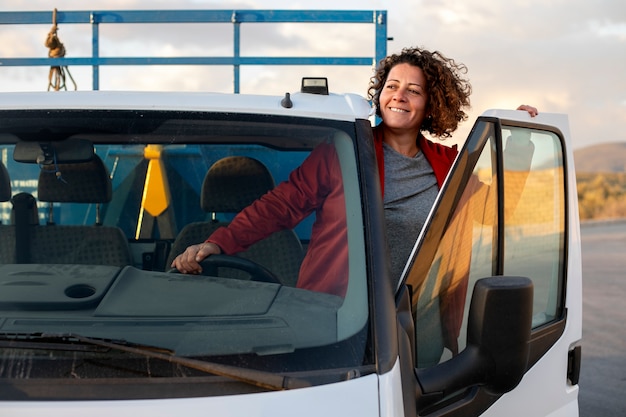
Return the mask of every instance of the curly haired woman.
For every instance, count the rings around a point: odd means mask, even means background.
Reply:
[[[418,48],[405,48],[398,54],[391,55],[382,60],[370,82],[369,95],[382,122],[374,128],[374,134],[381,184],[383,191],[388,243],[394,249],[391,253],[392,277],[399,279],[407,259],[442,184],[457,154],[457,146],[449,147],[426,139],[422,132],[427,132],[436,138],[447,138],[467,116],[464,110],[470,106],[471,85],[463,76],[467,71],[466,67],[440,53]],[[520,106],[517,110],[527,110],[531,116],[537,115],[537,110],[530,106]]]

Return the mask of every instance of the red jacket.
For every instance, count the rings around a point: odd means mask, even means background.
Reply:
[[[249,246],[279,230],[293,227],[314,211],[316,217],[306,255],[301,266],[297,286],[301,288],[345,296],[348,280],[348,245],[345,219],[346,213],[341,172],[334,146],[324,143],[315,148],[303,163],[291,173],[288,180],[280,184],[237,215],[227,228],[221,228],[214,232],[207,240],[218,245],[225,254],[232,254],[246,250]],[[433,168],[440,188],[457,153],[456,148],[451,148],[426,140],[421,134],[417,144]],[[378,163],[381,187],[384,191],[384,167],[382,130],[377,126],[374,130],[375,147]]]
[[[283,182],[239,213],[227,227],[216,230],[207,240],[218,245],[225,254],[232,254],[246,250],[249,246],[279,230],[292,228],[314,211],[317,216],[312,229],[310,243],[300,269],[297,287],[344,296],[347,288],[348,278],[348,247],[346,223],[346,213],[340,165],[333,145],[324,143],[315,148],[302,164],[291,172],[288,180]]]

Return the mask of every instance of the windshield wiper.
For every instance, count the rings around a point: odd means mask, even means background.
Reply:
[[[67,343],[77,341],[88,345],[100,347],[106,350],[117,350],[165,361],[212,374],[230,378],[258,387],[273,390],[280,390],[309,387],[310,383],[302,379],[285,376],[268,372],[215,363],[184,357],[176,356],[174,351],[168,349],[133,343],[123,340],[112,340],[87,337],[73,333],[62,334],[48,333],[39,333],[28,335],[2,335],[4,340],[0,340],[0,347],[27,348],[64,350],[74,350],[89,351],[82,346]],[[34,342],[35,338],[46,343]],[[57,343],[51,343],[47,341],[57,341]],[[58,341],[64,341],[62,346]]]
[[[7,349],[25,349],[48,350],[61,350],[67,352],[109,352],[111,349],[100,346],[82,344],[75,344],[68,340],[61,340],[55,337],[52,338],[44,337],[39,333],[25,335],[24,334],[4,334],[0,335],[0,348]]]
[[[91,352],[106,352],[111,350],[111,348],[84,342],[79,340],[73,334],[41,333],[0,333],[0,348],[9,348],[66,351]],[[152,350],[170,354],[174,354],[174,351],[164,348],[157,347],[129,342],[125,340],[119,340],[111,339],[110,342],[119,345],[126,345],[141,349]],[[80,342],[79,344],[74,342]]]

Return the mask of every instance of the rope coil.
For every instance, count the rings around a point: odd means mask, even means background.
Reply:
[[[57,10],[56,7],[53,11],[53,25],[46,38],[45,45],[49,50],[48,56],[51,58],[61,58],[65,56],[66,51],[64,46],[58,37],[57,33],[58,29],[57,22]],[[67,90],[66,81],[66,72],[74,86],[75,91],[77,88],[76,84],[67,66],[51,66],[50,69],[48,79],[48,92],[52,88],[56,91],[62,89]]]

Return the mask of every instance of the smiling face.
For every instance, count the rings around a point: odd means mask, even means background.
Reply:
[[[391,69],[381,92],[379,100],[381,117],[387,128],[398,131],[406,131],[406,133],[417,134],[427,114],[426,110],[428,101],[428,96],[425,76],[421,68],[402,62]]]

